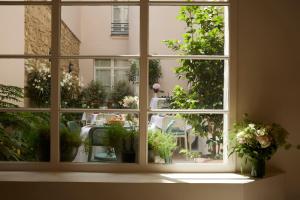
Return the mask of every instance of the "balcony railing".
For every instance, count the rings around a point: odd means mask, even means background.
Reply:
[[[112,23],[111,26],[111,35],[128,35],[129,31],[128,23]]]

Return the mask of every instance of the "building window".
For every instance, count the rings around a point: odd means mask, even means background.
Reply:
[[[111,31],[111,35],[128,35],[129,33],[128,16],[128,10],[129,10],[128,6],[113,6],[112,9],[112,18]]]
[[[170,171],[229,171],[234,169],[227,155],[229,114],[229,64],[231,58],[229,52],[229,1],[140,1],[97,1],[48,1],[0,2],[0,24],[3,29],[0,36],[0,68],[0,133],[1,145],[0,160],[20,162],[0,162],[0,169],[12,166],[17,169],[39,170],[40,165],[31,164],[27,161],[42,162],[46,170],[52,169],[78,171]],[[111,40],[111,35],[128,35],[129,27],[132,35],[124,40]]]
[[[124,81],[128,81],[128,72],[130,68],[130,62],[127,60],[107,59],[98,59],[96,60],[95,61],[95,80],[101,82],[105,88],[107,92],[111,92],[116,83]]]

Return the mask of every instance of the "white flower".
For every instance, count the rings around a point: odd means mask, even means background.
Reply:
[[[255,129],[255,124],[250,124],[247,126],[251,129]]]
[[[261,136],[257,136],[256,139],[260,144],[262,148],[266,148],[270,146],[271,144],[271,138],[267,135],[263,135]]]
[[[137,108],[139,103],[139,98],[136,96],[132,97],[134,96],[125,96],[123,100],[120,102],[118,102],[126,108]]]
[[[257,130],[256,135],[258,136],[262,136],[267,135],[267,132],[265,128],[264,128]]]

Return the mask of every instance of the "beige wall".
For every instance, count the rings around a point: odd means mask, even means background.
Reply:
[[[0,6],[0,22],[1,26],[0,33],[0,54],[24,54],[24,42],[25,44],[24,37],[24,6]],[[24,75],[25,71],[24,64],[24,59],[13,60],[5,59],[0,59],[0,83],[8,85],[12,85],[24,88]],[[19,105],[21,106],[24,104],[22,103]]]
[[[238,93],[237,106],[238,116],[240,119],[243,113],[249,113],[251,117],[260,120],[279,123],[291,133],[289,140],[293,143],[300,143],[300,119],[299,115],[300,111],[300,65],[299,49],[300,45],[300,14],[299,9],[300,5],[300,1],[292,0],[239,0],[238,29]],[[269,163],[271,165],[287,172],[286,185],[288,199],[293,200],[300,199],[300,175],[299,171],[300,167],[300,152],[294,149],[289,151],[280,150]]]

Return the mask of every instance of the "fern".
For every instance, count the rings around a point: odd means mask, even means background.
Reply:
[[[24,96],[23,89],[19,87],[7,85],[0,84],[0,107],[5,108],[18,107],[18,105],[14,103],[18,103],[22,101],[21,100]]]

